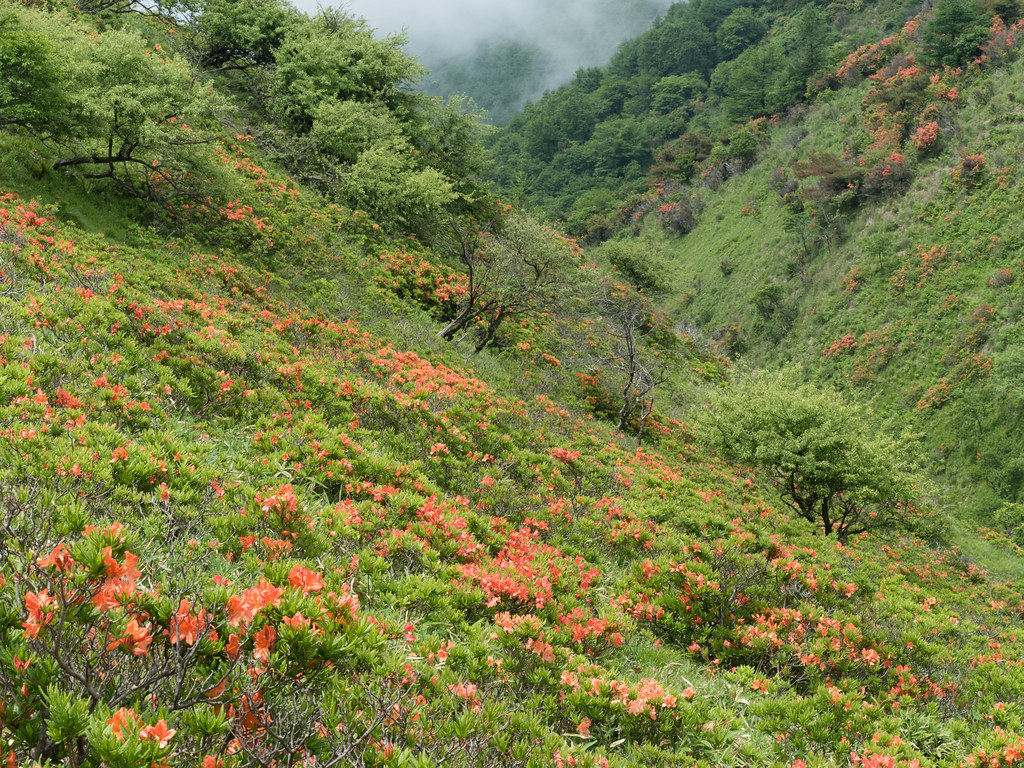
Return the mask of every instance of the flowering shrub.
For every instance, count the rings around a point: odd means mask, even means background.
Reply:
[[[933,151],[939,136],[939,126],[937,121],[932,120],[919,125],[913,134],[912,139],[915,147],[922,152]]]
[[[911,175],[908,163],[904,155],[894,150],[886,157],[878,161],[866,175],[863,182],[862,189],[868,194],[895,194],[903,191],[909,182]]]
[[[658,209],[657,220],[660,226],[672,232],[679,234],[685,234],[694,229],[697,223],[697,213],[692,202],[688,198],[663,205]]]
[[[986,164],[984,155],[977,153],[963,154],[959,166],[951,170],[949,176],[950,183],[955,187],[967,190],[977,188],[983,184],[985,177],[984,173]]]

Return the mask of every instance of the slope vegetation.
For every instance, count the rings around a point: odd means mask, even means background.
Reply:
[[[5,764],[86,766],[455,765],[535,766],[720,765],[1013,765],[1024,753],[1021,717],[1024,595],[935,538],[937,516],[924,508],[885,538],[858,534],[841,543],[790,512],[769,479],[715,457],[699,431],[659,413],[626,424],[632,435],[646,423],[644,447],[614,428],[622,419],[598,374],[568,371],[567,338],[607,358],[604,321],[564,310],[518,315],[490,339],[488,315],[451,343],[436,334],[464,306],[469,288],[458,253],[446,253],[443,219],[501,207],[468,196],[472,180],[411,150],[391,181],[419,181],[443,213],[397,208],[346,178],[311,189],[290,177],[278,125],[257,109],[182,127],[165,112],[142,113],[136,147],[167,146],[146,138],[204,131],[183,156],[152,155],[147,167],[111,161],[61,165],[69,140],[96,148],[96,133],[67,137],[50,112],[31,112],[33,93],[5,91],[0,239],[0,731]],[[22,9],[8,11],[0,59],[60,64],[59,46],[82,45],[132,63],[116,76],[151,83],[145,61],[174,68],[195,97],[245,102],[249,87],[234,79],[202,79],[159,19]],[[725,364],[680,338],[676,382],[719,381]],[[526,227],[529,255],[557,246],[570,262],[578,252],[546,230]],[[365,109],[386,123],[409,105],[397,96],[388,108]],[[383,221],[341,203],[354,197],[375,202]],[[517,224],[493,234],[510,254]],[[331,110],[355,110],[349,97],[330,103]],[[98,87],[122,115],[117,91]],[[125,127],[97,119],[87,130]],[[1016,558],[1005,538],[991,545]],[[436,239],[431,249],[408,233]]]

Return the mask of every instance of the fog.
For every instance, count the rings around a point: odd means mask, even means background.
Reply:
[[[546,61],[544,87],[549,88],[567,82],[579,67],[606,63],[619,44],[647,29],[655,17],[671,5],[672,0],[507,0],[501,3],[484,0],[346,0],[339,7],[364,19],[381,34],[404,32],[408,38],[407,52],[417,56],[430,69],[444,66],[446,60],[457,59],[477,51],[481,43],[526,42],[542,50]],[[308,13],[315,13],[318,3],[314,0],[295,0],[297,7]]]
[[[626,38],[623,26],[633,26],[625,15],[643,15],[641,29],[649,25],[651,17],[644,11],[650,6],[664,11],[671,0],[646,0],[642,2],[591,0],[512,0],[505,2],[475,0],[349,0],[342,6],[355,15],[362,16],[375,28],[384,33],[406,31],[410,40],[410,48],[415,52],[436,51],[451,55],[473,51],[479,41],[489,40],[526,39],[552,52],[585,47],[594,39],[602,41],[614,39],[616,44]]]

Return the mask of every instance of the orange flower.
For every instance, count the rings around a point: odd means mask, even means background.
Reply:
[[[267,625],[255,636],[255,645],[254,656],[265,664],[268,662],[270,653],[273,645],[276,639],[276,629],[271,625]]]
[[[152,638],[149,633],[149,628],[140,626],[136,619],[130,619],[126,628],[126,632],[124,636],[108,644],[107,649],[109,651],[121,646],[135,655],[148,655],[148,646],[152,642]]]
[[[125,728],[129,723],[138,723],[138,717],[134,711],[125,707],[121,707],[111,718],[107,720],[107,724],[111,726],[111,730],[114,736],[121,741],[125,740],[128,734],[126,733]]]
[[[301,612],[298,612],[290,617],[284,617],[283,622],[288,626],[294,629],[301,629],[311,625],[310,619],[304,616]]]
[[[55,604],[56,600],[48,595],[48,590],[43,590],[38,593],[26,593],[24,600],[29,616],[29,621],[23,622],[22,625],[25,631],[25,637],[29,640],[36,638],[41,628],[49,624],[54,619],[54,613],[46,609]]]
[[[39,558],[38,565],[45,568],[52,567],[61,572],[67,573],[72,569],[76,562],[66,549],[65,545],[62,543],[56,546],[48,556]]]
[[[212,700],[220,698],[223,694],[226,688],[226,677],[220,683],[209,690],[204,695],[205,697]]]
[[[140,738],[144,740],[152,739],[157,741],[161,749],[166,747],[176,733],[176,729],[168,729],[166,721],[162,719],[154,725],[147,726],[141,729],[139,733]]]
[[[580,735],[587,738],[590,734],[590,729],[591,721],[589,717],[584,717],[577,727],[577,730]]]
[[[182,599],[177,610],[173,615],[171,621],[171,628],[169,632],[169,639],[172,644],[176,644],[181,641],[190,646],[195,644],[201,637],[203,633],[209,626],[210,622],[205,610],[200,607],[197,615],[192,614],[190,600]]]
[[[266,605],[278,605],[283,590],[270,583],[264,578],[258,585],[230,598],[228,603],[229,623],[233,626],[250,623],[253,619]]]
[[[105,574],[108,578],[122,578],[129,583],[133,584],[141,576],[141,572],[137,567],[138,557],[130,552],[125,551],[125,560],[123,565],[118,564],[113,558],[112,553],[112,547],[103,547]]]
[[[117,607],[134,594],[134,585],[122,579],[108,579],[100,588],[90,601],[101,611],[111,610]]]
[[[290,585],[294,587],[302,590],[303,594],[320,591],[324,588],[325,584],[320,574],[305,567],[300,564],[296,564],[289,574],[288,579]]]

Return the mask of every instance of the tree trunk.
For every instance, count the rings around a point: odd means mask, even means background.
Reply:
[[[474,354],[478,354],[491,343],[497,332],[505,317],[500,307],[496,314],[489,322],[483,338],[479,341],[474,350]]]
[[[447,341],[451,341],[455,334],[464,327],[479,314],[480,310],[476,310],[471,302],[459,315],[438,332],[439,336]]]

